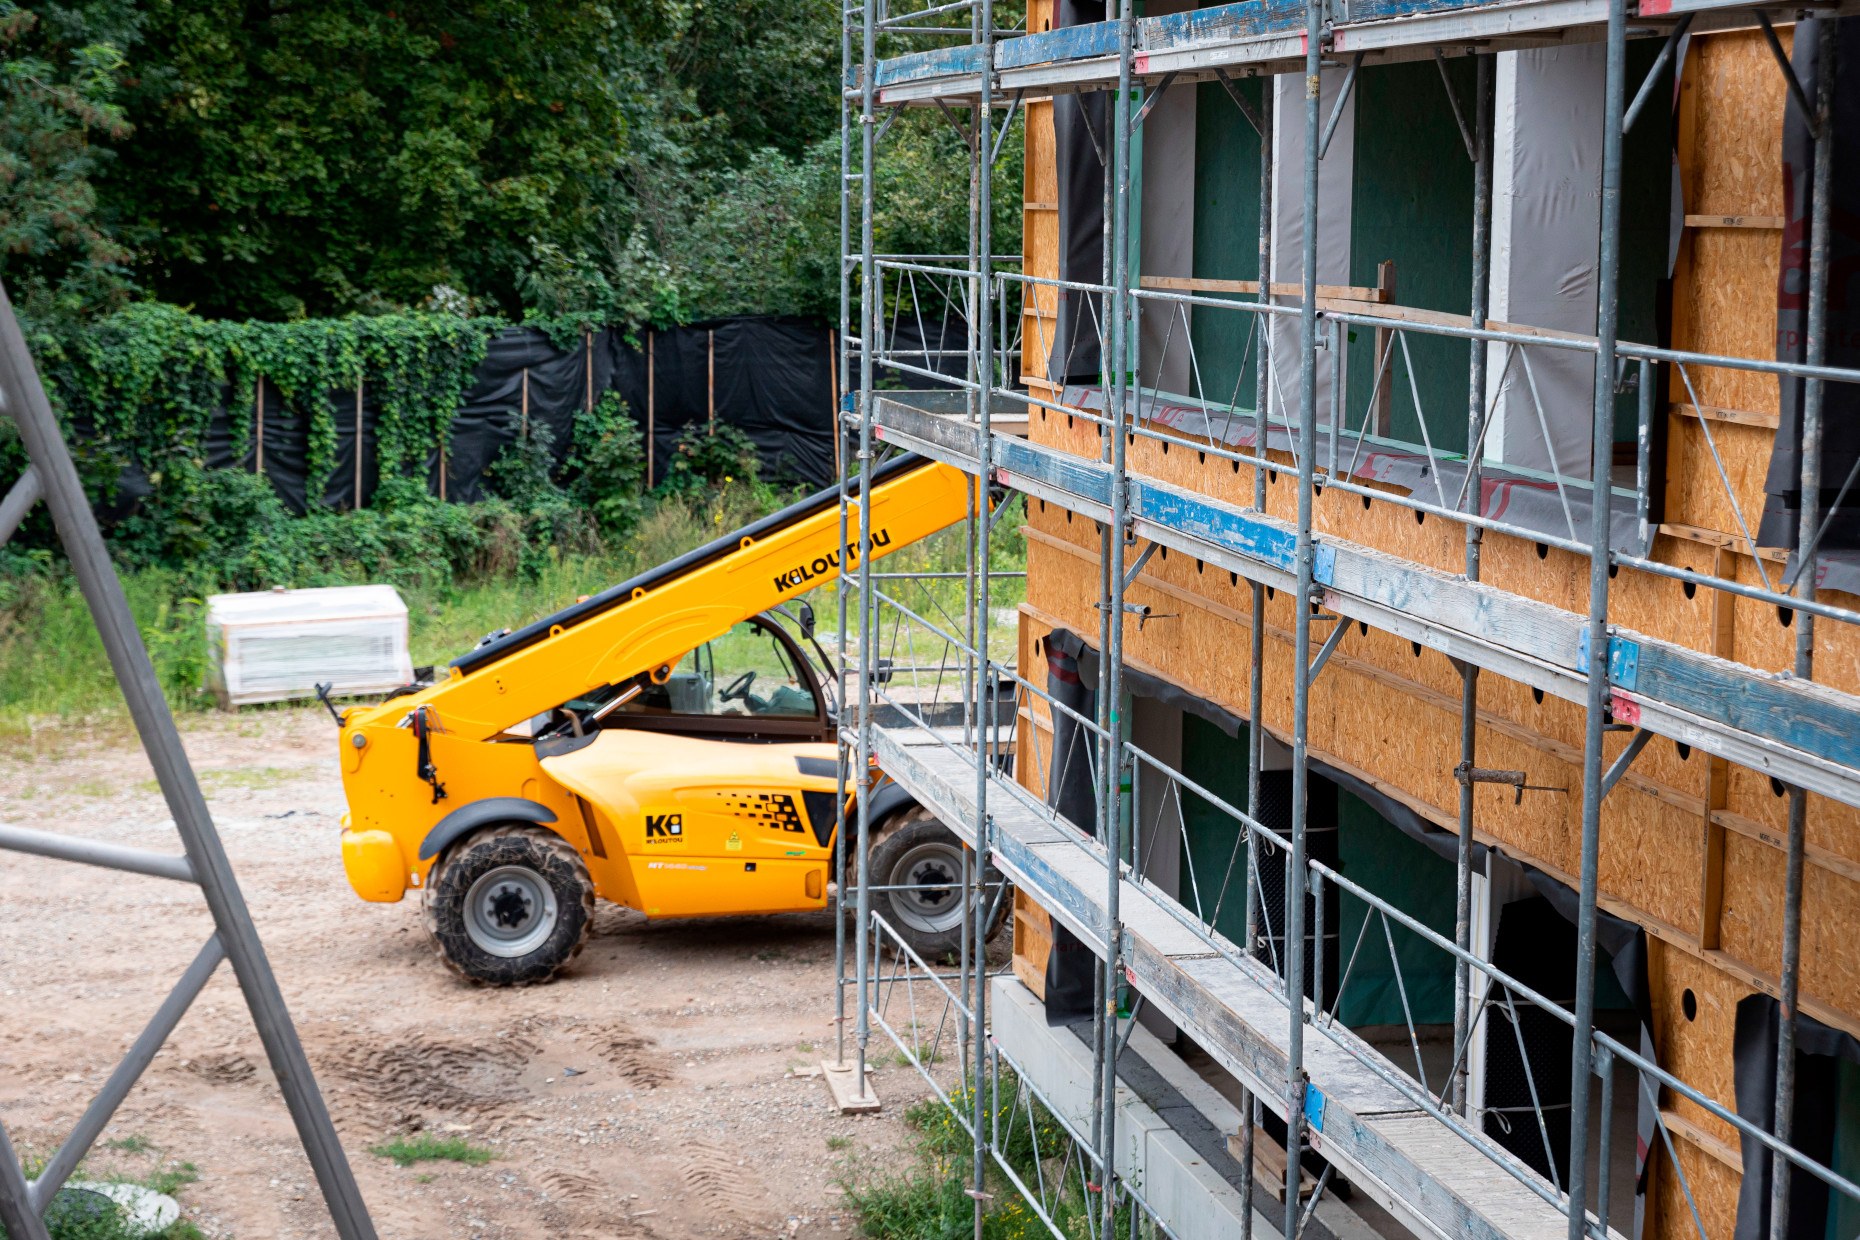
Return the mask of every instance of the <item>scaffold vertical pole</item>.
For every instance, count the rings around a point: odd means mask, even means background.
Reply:
[[[966,937],[972,953],[974,1053],[972,1060],[973,1218],[975,1240],[983,1240],[988,1143],[987,1120],[991,1112],[982,1032],[986,1027],[987,997],[986,938],[989,901],[986,880],[989,851],[988,785],[992,764],[990,741],[995,721],[988,691],[994,679],[989,670],[990,567],[988,485],[992,470],[992,395],[994,379],[991,272],[992,265],[993,81],[993,0],[978,0],[977,29],[984,51],[981,89],[973,129],[977,146],[976,179],[975,268],[971,278],[977,309],[970,321],[979,392],[978,421],[978,464],[974,487],[974,521],[971,544],[975,681],[970,698],[981,715],[977,720],[975,815],[973,827],[975,892],[971,929]]]
[[[1611,0],[1607,24],[1602,168],[1598,248],[1596,349],[1592,409],[1590,550],[1587,687],[1583,763],[1574,1027],[1573,1031],[1567,1227],[1568,1240],[1581,1240],[1587,1229],[1589,1110],[1593,1072],[1598,881],[1604,747],[1610,700],[1608,610],[1613,429],[1615,399],[1626,41],[1626,0]]]
[[[1817,34],[1813,187],[1810,198],[1809,277],[1803,360],[1810,366],[1823,366],[1826,354],[1827,304],[1830,278],[1833,141],[1833,94],[1837,63],[1837,18],[1822,18],[1797,27],[1798,35],[1808,26]],[[1775,1095],[1773,1102],[1773,1132],[1786,1143],[1792,1140],[1796,1071],[1796,1027],[1799,1010],[1800,965],[1806,825],[1806,791],[1796,786],[1789,793],[1784,915],[1780,961]],[[1816,596],[1815,557],[1821,500],[1825,382],[1818,377],[1803,381],[1798,535],[1797,590],[1802,600],[1813,602]],[[1771,1157],[1771,1240],[1785,1240],[1789,1233],[1791,1166],[1786,1159]],[[1802,680],[1812,680],[1815,648],[1815,616],[1803,609],[1795,614],[1796,638],[1793,675]]]
[[[1455,943],[1462,955],[1455,960],[1453,1049],[1455,1066],[1451,1084],[1452,1110],[1464,1116],[1467,1108],[1468,1046],[1476,1020],[1471,1001],[1472,976],[1465,954],[1472,951],[1472,869],[1474,822],[1474,783],[1465,777],[1460,781],[1456,875]],[[1493,174],[1493,56],[1474,55],[1476,77],[1472,273],[1469,316],[1475,330],[1486,327],[1489,303]],[[1489,345],[1476,339],[1469,344],[1469,399],[1464,510],[1476,516],[1483,511],[1481,467],[1485,417]],[[1462,681],[1460,759],[1464,772],[1477,766],[1478,667],[1462,662],[1459,668]],[[1466,522],[1464,564],[1466,579],[1477,582],[1481,573],[1482,527],[1475,521]]]
[[[834,958],[835,980],[835,1064],[846,1063],[846,917],[847,882],[845,813],[852,752],[843,729],[838,735],[836,771],[836,803],[840,820],[833,853],[835,934]],[[851,114],[843,88],[840,94],[840,243],[837,261],[839,302],[838,392],[854,391],[849,379],[851,291],[849,258],[851,247]],[[847,437],[843,409],[833,410],[839,502],[837,549],[843,554],[848,542],[848,477],[853,464],[842,448]],[[838,704],[843,713],[850,695],[848,648],[849,594],[845,573],[834,579],[838,618]],[[842,83],[850,80],[854,64],[851,13],[844,0],[837,0],[840,18]]]
[[[1111,483],[1108,559],[1107,638],[1099,681],[1106,700],[1107,758],[1101,772],[1103,833],[1107,879],[1099,1043],[1095,1052],[1099,1073],[1098,1155],[1102,1163],[1100,1236],[1109,1236],[1114,1224],[1116,1200],[1115,1164],[1117,1021],[1122,928],[1121,917],[1122,788],[1125,765],[1122,690],[1126,533],[1129,525],[1126,444],[1131,373],[1129,351],[1130,281],[1131,107],[1135,29],[1134,0],[1121,0],[1118,36],[1118,88],[1107,114],[1113,137],[1111,178],[1114,182],[1109,319],[1110,356],[1108,360],[1110,421]]]
[[[859,452],[861,486],[858,502],[858,592],[860,604],[858,744],[854,757],[857,785],[857,876],[855,969],[858,973],[855,1064],[857,1097],[867,1097],[867,1054],[870,1036],[871,933],[870,880],[870,817],[873,677],[876,665],[874,612],[871,593],[871,500],[875,473],[872,426],[874,380],[873,337],[875,329],[877,283],[873,191],[876,139],[876,48],[878,0],[863,0],[860,113],[861,155]]]
[[[1250,582],[1249,711],[1247,758],[1247,817],[1255,823],[1259,822],[1264,738],[1263,724],[1264,620],[1265,591],[1262,582]],[[1260,116],[1258,279],[1257,301],[1265,305],[1271,302],[1273,178],[1274,167],[1273,124],[1277,78],[1262,82]],[[1244,1086],[1240,1096],[1240,1193],[1242,1201],[1241,1240],[1251,1240],[1253,1228],[1254,1155],[1258,1102]],[[1259,346],[1256,360],[1255,387],[1256,457],[1265,459],[1267,410],[1271,389],[1271,316],[1263,312],[1257,314],[1255,330]],[[1255,938],[1258,911],[1253,876],[1257,859],[1253,834],[1244,828],[1236,844],[1242,858],[1244,948],[1251,955]],[[1253,470],[1253,510],[1262,513],[1266,505],[1266,471],[1256,466]]]
[[[1289,1240],[1298,1234],[1300,1172],[1304,1141],[1306,1077],[1303,1063],[1305,943],[1305,904],[1307,844],[1311,594],[1314,552],[1312,529],[1315,478],[1317,394],[1316,390],[1318,213],[1322,75],[1323,0],[1307,0],[1303,152],[1299,407],[1297,467],[1298,478],[1295,571],[1290,871],[1285,888],[1286,991],[1289,1023],[1287,1057],[1286,1108],[1285,1235]]]

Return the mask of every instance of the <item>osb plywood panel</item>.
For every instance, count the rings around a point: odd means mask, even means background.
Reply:
[[[1627,799],[1602,817],[1599,874],[1602,888],[1672,925],[1696,925],[1699,899],[1702,850],[1701,817],[1644,795]],[[1623,794],[1619,788],[1610,794],[1610,801]]]
[[[1724,468],[1721,478],[1700,420],[1673,415],[1668,418],[1669,446],[1665,518],[1670,523],[1693,526],[1723,534],[1740,535],[1746,529],[1755,537],[1764,504],[1764,485],[1773,438],[1769,429],[1720,422],[1712,423],[1710,433]],[[1741,528],[1732,506],[1733,496],[1744,521]]]
[[[1698,215],[1783,214],[1780,143],[1787,94],[1761,31],[1749,30],[1694,37],[1681,90],[1697,99],[1681,102],[1696,107],[1696,133],[1687,180],[1686,212]],[[1792,46],[1793,28],[1777,31],[1786,51]]]
[[[1838,1010],[1850,1012],[1860,1009],[1860,943],[1856,943],[1852,928],[1860,922],[1860,885],[1817,866],[1804,871],[1802,922],[1802,986],[1805,993]],[[1783,909],[1784,857],[1779,849],[1730,833],[1726,840],[1724,909],[1721,924],[1723,948],[1728,953],[1772,975],[1777,971]]]
[[[1038,204],[1054,204],[1058,196],[1055,151],[1053,103],[1049,100],[1031,103],[1025,106],[1025,125],[1024,202]]]
[[[1657,636],[1691,649],[1708,653],[1713,652],[1713,590],[1693,587],[1689,595],[1687,585],[1674,579],[1623,570],[1610,582],[1609,613],[1612,622],[1640,633]],[[1713,570],[1713,549],[1700,544],[1657,535],[1652,558],[1707,574]],[[1585,593],[1587,563],[1584,559],[1583,566]]]
[[[1860,626],[1823,621],[1816,626],[1814,676],[1816,682],[1832,686],[1851,693],[1860,693]],[[1860,604],[1860,599],[1838,593],[1829,593],[1819,596],[1824,602],[1853,609]]]
[[[1733,607],[1736,635],[1733,650],[1737,661],[1765,671],[1778,672],[1793,668],[1796,637],[1793,614],[1780,611],[1775,605],[1734,595]],[[1759,574],[1756,560],[1746,556],[1739,556],[1734,579],[1743,584],[1762,587],[1765,577]],[[1782,564],[1766,560],[1761,568],[1773,590],[1780,584]],[[1825,623],[1817,631],[1817,646],[1829,630],[1843,627]]]
[[[1058,246],[1057,183],[1052,102],[1029,103],[1025,108],[1023,194],[1023,273],[1051,279],[1058,275]],[[1058,290],[1050,286],[1029,285],[1022,288],[1026,308],[1022,323],[1022,369],[1024,378],[1044,379],[1054,327]],[[1030,20],[1050,21],[1051,0],[1035,0],[1028,11]]]
[[[1750,993],[1747,986],[1703,960],[1655,940],[1649,944],[1655,1038],[1660,1066],[1734,1112],[1733,1048],[1736,1004]],[[1669,1096],[1661,1102],[1727,1143],[1736,1145],[1736,1132],[1731,1126],[1683,1097]],[[1693,995],[1694,1017],[1685,1017],[1685,994]]]
[[[1839,858],[1860,867],[1860,810],[1811,794],[1807,798],[1805,838],[1811,866]],[[1781,847],[1786,838],[1788,805],[1787,789],[1764,774],[1743,767],[1731,766],[1725,809],[1765,831]],[[1817,860],[1821,851],[1829,855]]]
[[[1679,347],[1743,358],[1774,357],[1776,288],[1778,276],[1780,233],[1768,229],[1693,229],[1687,236],[1687,259],[1676,273],[1674,295],[1690,304]],[[1668,389],[1671,400],[1771,414],[1778,408],[1776,376],[1716,367],[1688,366],[1689,389],[1675,366]]]
[[[1498,588],[1572,611],[1586,611],[1588,590],[1588,564],[1587,559],[1544,544],[1488,533],[1483,540],[1481,558],[1481,579]],[[1451,522],[1429,521],[1442,527],[1442,534],[1449,537],[1456,533]],[[1387,509],[1393,505],[1376,505]]]
[[[1730,1240],[1735,1228],[1737,1198],[1741,1176],[1717,1158],[1676,1136],[1674,1143],[1685,1178],[1683,1185],[1662,1142],[1656,1145],[1652,1155],[1658,1166],[1653,1179],[1654,1217],[1651,1234],[1661,1240],[1694,1240],[1699,1234],[1684,1192],[1689,1185],[1707,1240]]]

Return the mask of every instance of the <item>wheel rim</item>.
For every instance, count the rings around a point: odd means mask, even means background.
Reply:
[[[894,913],[905,926],[923,933],[942,933],[959,925],[963,915],[960,888],[963,865],[962,852],[958,847],[943,843],[923,843],[911,848],[896,862],[885,882],[895,888],[889,894]]]
[[[469,939],[480,949],[497,957],[512,958],[527,955],[547,940],[554,931],[558,918],[558,907],[553,887],[533,870],[520,866],[499,866],[479,877],[471,886],[464,901],[464,924]]]

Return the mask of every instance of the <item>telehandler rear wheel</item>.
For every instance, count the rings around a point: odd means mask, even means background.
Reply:
[[[960,951],[964,921],[974,914],[962,901],[962,876],[966,849],[958,837],[925,808],[914,806],[886,820],[870,850],[870,880],[873,886],[892,889],[872,892],[872,906],[925,961],[933,963]],[[991,940],[1004,920],[999,911],[986,932]],[[1001,875],[990,868],[989,883],[999,882]]]
[[[423,893],[423,916],[441,957],[453,971],[476,983],[505,986],[535,984],[551,980],[579,954],[589,937],[594,913],[593,884],[577,851],[560,837],[540,827],[510,824],[477,831],[446,850]]]

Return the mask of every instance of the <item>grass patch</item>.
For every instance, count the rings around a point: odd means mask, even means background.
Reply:
[[[842,1151],[851,1147],[853,1143],[852,1138],[841,1135],[829,1135],[825,1140],[828,1149],[834,1151]]]
[[[199,1175],[197,1166],[191,1162],[177,1162],[161,1168],[146,1176],[125,1181],[141,1184],[163,1194],[172,1196],[181,1189],[198,1181]]]
[[[461,1138],[438,1138],[424,1134],[409,1138],[398,1138],[387,1143],[370,1147],[370,1152],[376,1156],[390,1159],[403,1168],[424,1161],[449,1161],[472,1165],[482,1165],[494,1159],[494,1153],[489,1149],[473,1145]]]
[[[286,583],[298,587],[391,581],[408,604],[413,665],[445,664],[493,630],[518,627],[685,552],[756,518],[792,497],[763,487],[727,486],[715,494],[657,499],[626,538],[576,554],[553,549],[540,561],[516,567],[511,557],[485,561],[493,567],[468,573],[448,570],[443,563],[382,569],[362,564],[318,568]],[[122,725],[128,716],[84,602],[62,566],[0,579],[0,737],[28,737],[46,725]],[[205,711],[214,705],[203,686],[206,663],[204,570],[185,573],[160,568],[122,572],[124,591],[171,706],[178,711]],[[959,635],[965,631],[965,587],[961,579],[881,583],[897,601]],[[886,556],[873,567],[880,572],[962,572],[967,561],[966,529],[961,524]],[[991,654],[1011,661],[1018,638],[1008,613],[1024,599],[1024,579],[996,580],[991,593]],[[1019,507],[1001,515],[993,533],[992,562],[999,572],[1024,571],[1025,549]],[[824,645],[831,651],[839,613],[836,588],[829,583],[804,596],[816,609]],[[941,644],[919,629],[912,637],[919,659],[907,659],[900,638],[899,661],[934,661]],[[270,786],[241,780],[269,780],[268,768],[248,773],[226,772],[224,788]],[[936,681],[935,673],[905,674],[896,683]]]
[[[51,1240],[204,1240],[204,1232],[183,1217],[156,1233],[132,1227],[121,1212],[112,1208],[100,1208],[95,1198],[81,1192],[61,1190],[44,1216]],[[172,1162],[141,1175],[113,1170],[101,1175],[82,1163],[71,1180],[138,1185],[171,1197],[200,1178],[197,1166],[190,1162]],[[138,1155],[155,1154],[156,1148],[145,1136],[133,1135],[104,1142],[104,1148],[114,1153]],[[24,1166],[29,1179],[43,1171],[44,1160],[28,1156]],[[0,1229],[0,1240],[7,1234]]]

